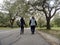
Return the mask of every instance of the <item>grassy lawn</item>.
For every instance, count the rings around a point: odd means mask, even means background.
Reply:
[[[0,27],[0,30],[13,30],[18,28],[14,28],[4,27]]]
[[[52,35],[60,39],[60,27],[54,27],[50,30],[46,30],[46,28],[38,28],[39,31],[42,31]]]
[[[60,30],[60,27],[52,27],[53,30]]]

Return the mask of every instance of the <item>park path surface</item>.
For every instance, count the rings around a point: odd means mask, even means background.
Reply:
[[[11,30],[7,31],[0,31],[0,45],[50,45],[43,37],[36,32],[34,33],[36,34],[32,35],[30,29],[27,28],[23,31],[25,31],[24,34],[20,35],[20,29],[13,30],[9,31]]]

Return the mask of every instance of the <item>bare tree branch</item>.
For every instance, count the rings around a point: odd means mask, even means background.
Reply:
[[[55,14],[60,8],[56,9],[51,17],[52,18]]]
[[[34,8],[36,9],[34,10],[43,11],[43,9]]]

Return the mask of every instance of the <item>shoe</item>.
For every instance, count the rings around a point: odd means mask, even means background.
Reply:
[[[34,34],[33,32],[32,34]]]

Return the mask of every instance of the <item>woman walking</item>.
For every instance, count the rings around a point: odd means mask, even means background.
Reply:
[[[24,28],[25,22],[23,17],[21,17],[20,22],[21,31],[20,34],[23,34],[24,32]]]
[[[36,25],[37,25],[37,23],[34,17],[33,16],[30,20],[29,25],[31,26],[31,30],[32,34],[34,34]]]

